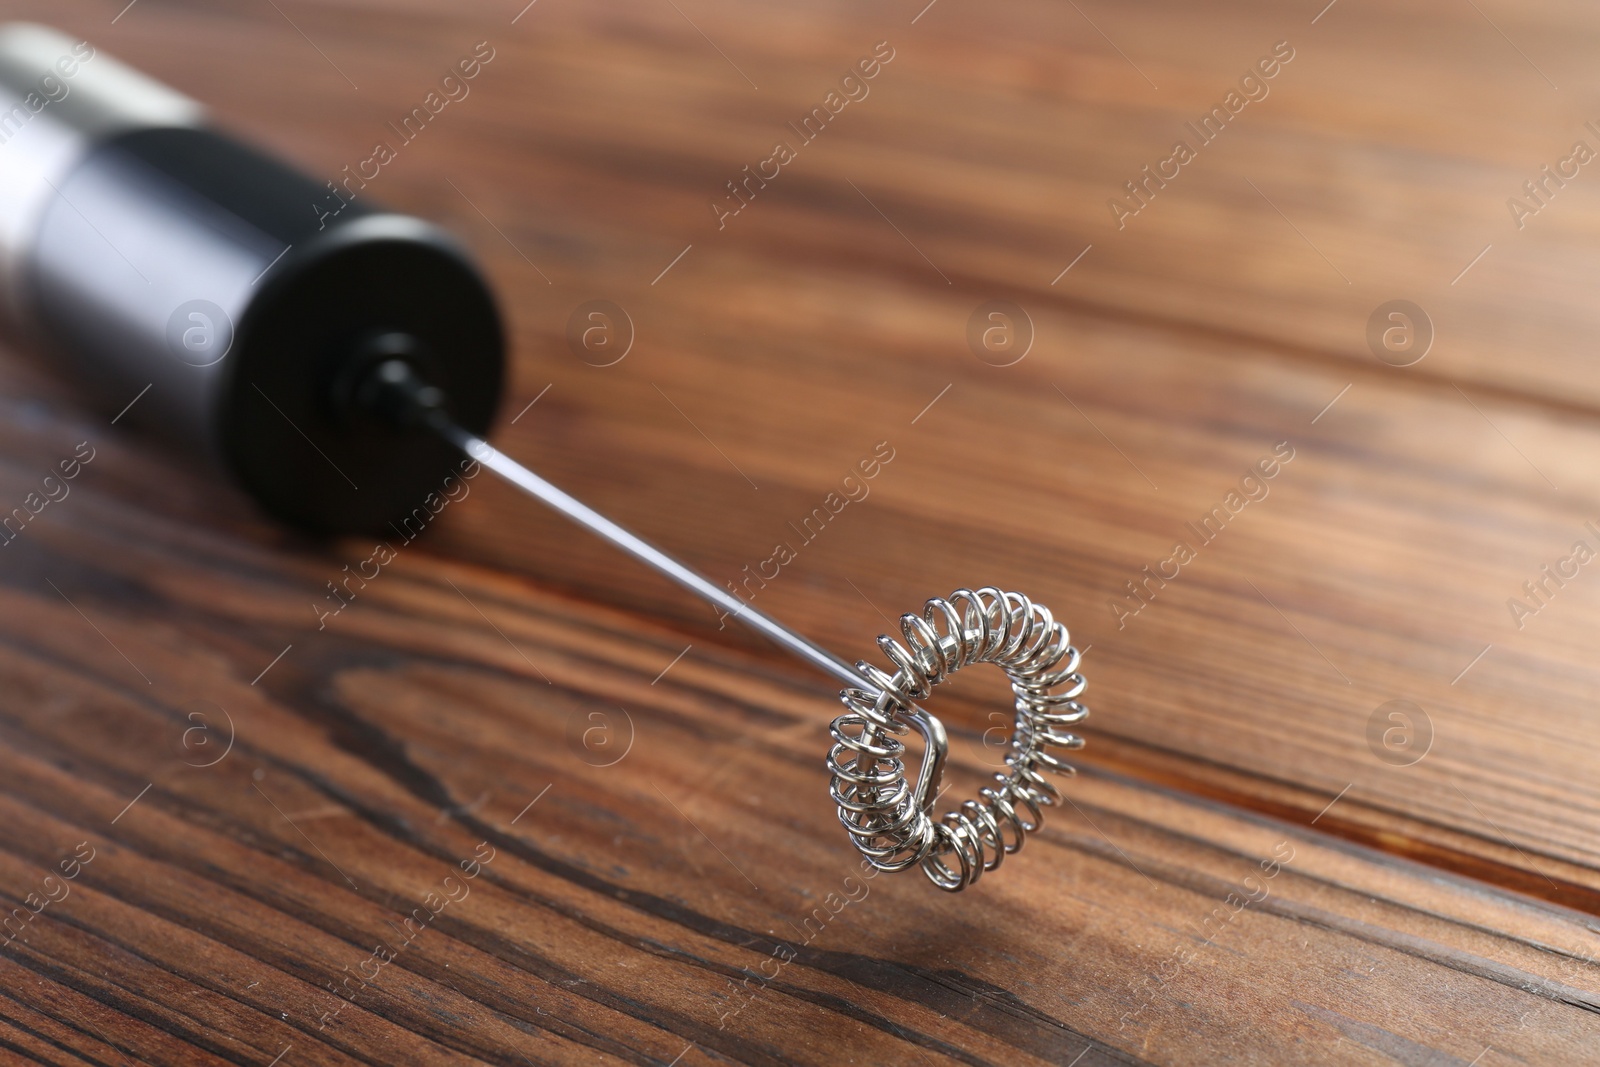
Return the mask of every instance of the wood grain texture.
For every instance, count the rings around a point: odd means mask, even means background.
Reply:
[[[300,625],[304,588],[330,561],[188,522],[92,489],[23,555],[6,588],[0,666],[9,682],[0,771],[0,877],[15,905],[83,841],[94,856],[0,957],[12,1051],[101,1061],[290,1062],[968,1063],[1285,1062],[1468,1062],[1492,1048],[1531,1062],[1587,1062],[1600,1038],[1600,939],[1581,915],[1102,770],[1087,771],[1036,842],[962,899],[933,893],[915,879],[860,879],[821,792],[815,739],[826,714],[810,677],[738,651],[700,646],[657,679],[679,649],[679,633],[470,566],[407,553],[320,635]],[[345,1003],[332,992],[382,945],[396,956]],[[971,743],[958,747],[958,789],[973,786],[987,754]],[[120,485],[138,484],[137,457],[112,461]],[[461,862],[493,856],[466,880]],[[295,647],[253,683],[287,642]]]
[[[960,899],[883,877],[806,942],[805,920],[853,870],[822,772],[830,687],[486,479],[322,631],[311,605],[368,544],[310,545],[269,527],[207,471],[117,432],[24,361],[1,362],[0,495],[15,500],[79,440],[98,450],[83,480],[5,550],[0,587],[0,894],[18,904],[83,840],[97,857],[1,956],[0,1047],[45,1062],[654,1062],[1245,1062],[1568,1063],[1595,1060],[1600,882],[1595,579],[1585,567],[1519,628],[1506,605],[1600,521],[1600,373],[1592,365],[1597,209],[1586,168],[1517,227],[1505,203],[1587,132],[1600,15],[1578,5],[1220,5],[808,6],[357,2],[205,5],[143,0],[120,17],[86,0],[15,0],[7,14],[55,22],[209,103],[221,121],[332,179],[483,39],[497,51],[472,88],[373,182],[373,197],[449,224],[476,249],[502,293],[517,360],[498,444],[721,582],[792,542],[797,558],[755,592],[757,605],[853,659],[894,615],[965,584],[1020,588],[1056,609],[1088,651],[1090,742],[1072,798],[1034,845]],[[1282,40],[1295,50],[1269,87],[1119,230],[1106,204]],[[720,229],[713,204],[882,40],[895,50],[871,85]],[[496,857],[330,1026],[337,984],[482,841]],[[938,698],[956,737],[960,792],[976,788],[1002,686],[963,676]],[[1391,368],[1367,350],[1368,314],[1396,297],[1423,305],[1438,337],[1421,363]],[[590,367],[568,349],[568,315],[596,297],[626,307],[638,336],[620,364]],[[1015,366],[986,366],[967,349],[968,317],[993,298],[1024,306],[1037,339]],[[808,541],[793,528],[881,441],[894,450],[869,491]],[[1368,737],[1393,699],[1425,710],[1432,748],[1408,767]],[[1280,446],[1293,455],[1209,544],[1188,530]],[[1109,608],[1181,539],[1197,553],[1131,618]],[[214,768],[192,767],[221,737],[216,707],[232,716],[236,745]],[[1236,911],[1224,903],[1253,871],[1269,892]],[[1295,854],[1268,883],[1259,874],[1280,843]]]

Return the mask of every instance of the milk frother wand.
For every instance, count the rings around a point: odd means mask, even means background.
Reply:
[[[845,685],[827,759],[839,818],[863,857],[886,872],[918,866],[939,888],[958,891],[993,869],[1043,823],[1041,808],[1063,802],[1049,775],[1073,772],[1052,750],[1081,748],[1084,740],[1066,729],[1086,718],[1078,651],[1048,609],[1013,591],[963,589],[900,618],[904,642],[878,637],[891,671],[860,661],[854,666],[772,619],[497,450],[485,440],[504,378],[504,338],[494,298],[479,272],[450,237],[431,223],[380,209],[329,182],[325,188],[285,165],[210,128],[199,104],[77,41],[39,25],[0,26],[0,306],[11,332],[50,354],[109,406],[140,397],[129,418],[218,463],[274,517],[317,534],[372,532],[413,511],[467,456]],[[1005,767],[978,796],[934,818],[948,745],[943,725],[917,704],[954,670],[979,661],[997,664],[1011,680],[1016,718]],[[926,745],[914,783],[908,780],[903,737],[914,726]]]

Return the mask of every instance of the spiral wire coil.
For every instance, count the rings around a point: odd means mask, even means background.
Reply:
[[[877,643],[896,670],[892,675],[867,662],[856,665],[877,690],[850,688],[840,694],[847,711],[834,720],[828,761],[839,817],[859,851],[879,870],[898,871],[918,864],[936,886],[954,893],[974,883],[1043,825],[1042,807],[1061,804],[1064,798],[1047,775],[1075,773],[1052,750],[1081,749],[1084,739],[1064,729],[1082,721],[1090,712],[1077,700],[1087,684],[1078,672],[1080,652],[1071,645],[1068,630],[1043,606],[1018,593],[987,587],[929,600],[922,615],[901,616],[904,645],[883,634]],[[934,752],[930,732],[917,718],[932,719],[914,706],[952,673],[972,663],[994,663],[1007,673],[1015,699],[1016,722],[1002,772],[973,799],[935,820],[931,815],[943,752]],[[917,788],[907,781],[903,734],[918,724],[931,740]],[[931,721],[942,743],[943,728]]]

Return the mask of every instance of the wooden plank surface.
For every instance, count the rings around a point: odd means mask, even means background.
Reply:
[[[6,731],[0,891],[19,903],[82,840],[97,857],[7,954],[3,1045],[32,1058],[282,1061],[975,1062],[1356,1062],[1575,1062],[1593,1056],[1600,870],[1592,633],[1600,608],[1587,567],[1538,605],[1522,590],[1600,522],[1592,335],[1596,206],[1583,169],[1517,225],[1505,201],[1584,138],[1600,18],[1582,6],[1178,5],[755,9],[699,0],[691,6],[370,2],[193,5],[142,0],[115,22],[99,3],[16,0],[11,13],[58,23],[209,103],[221,121],[332,178],[480,40],[496,50],[474,87],[373,183],[373,195],[456,228],[483,258],[503,297],[517,359],[499,444],[716,579],[734,581],[785,542],[799,549],[755,603],[853,659],[896,614],[964,584],[1019,587],[1054,608],[1089,650],[1089,768],[1041,840],[960,899],[883,877],[765,982],[760,968],[852,868],[821,771],[830,688],[487,480],[324,631],[312,611],[323,584],[371,545],[309,546],[267,526],[199,466],[118,434],[37,369],[6,359],[0,489],[12,500],[83,439],[98,450],[83,480],[7,550],[0,729]],[[331,1027],[328,989],[483,840],[497,858]],[[1119,230],[1106,203],[1284,40],[1294,57]],[[881,41],[894,57],[735,217],[722,194]],[[966,789],[975,787],[1002,686],[965,676],[943,693]],[[1368,350],[1368,316],[1394,298],[1421,304],[1437,336],[1426,358],[1400,369]],[[593,298],[625,307],[638,335],[621,363],[593,367],[568,347],[568,317]],[[968,350],[968,318],[997,298],[1026,308],[1036,335],[1026,358],[998,368]],[[793,529],[881,441],[894,453],[869,490],[808,541]],[[1281,843],[1295,851],[1264,898],[1203,923]],[[1281,461],[1210,542],[1190,529],[1271,456]],[[203,770],[190,712],[215,729],[215,705],[234,717],[235,749]],[[1125,589],[1182,542],[1195,554],[1134,613]],[[629,724],[635,745],[611,768],[582,744]]]
[[[656,681],[682,634],[477,568],[408,553],[367,590],[371,597],[313,638],[298,623],[304,588],[327,562],[181,519],[91,489],[43,540],[15,543],[25,564],[7,584],[0,663],[9,682],[0,795],[0,874],[9,893],[53,895],[0,957],[12,1051],[71,1051],[93,1061],[296,1062],[966,1063],[1287,1062],[1470,1062],[1490,1050],[1528,1062],[1588,1062],[1600,1037],[1600,944],[1590,918],[1106,771],[1088,770],[1037,841],[959,899],[889,875],[862,882],[823,797],[814,742],[822,717],[813,680],[739,651],[700,647]],[[129,486],[161,471],[113,458],[104,477]],[[986,752],[967,744],[956,753],[962,787],[983,770]],[[45,879],[76,853],[76,878]]]

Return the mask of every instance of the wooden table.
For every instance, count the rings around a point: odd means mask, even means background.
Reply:
[[[61,888],[0,955],[0,1046],[45,1063],[831,1063],[1600,1063],[1599,573],[1573,547],[1600,548],[1600,304],[1600,178],[1574,160],[1575,141],[1598,151],[1600,14],[1577,4],[1335,2],[1212,5],[816,3],[799,10],[694,0],[654,3],[374,0],[185,3],[12,0],[6,15],[52,21],[210,104],[219,120],[332,180],[483,41],[494,51],[479,77],[375,178],[370,195],[454,227],[481,257],[504,299],[516,359],[499,445],[721,582],[794,549],[754,603],[851,659],[925,597],[980,583],[1025,590],[1068,620],[1085,655],[1094,715],[1071,800],[1025,850],[964,895],[944,896],[913,875],[863,881],[825,792],[830,685],[487,478],[320,630],[314,604],[371,543],[310,544],[274,527],[200,465],[120,432],[28,360],[1,360],[0,497],[9,508],[82,441],[96,458],[0,556],[0,887],[9,908]],[[972,792],[996,760],[1005,689],[974,671],[934,699],[952,731],[955,791]],[[600,298],[625,308],[636,336],[623,361],[581,360],[566,340],[574,308]],[[969,321],[991,300],[1020,305],[1032,326],[1026,357],[969,345]],[[875,447],[893,451],[869,489],[807,538],[799,526]],[[841,81],[877,51],[873,78]]]

